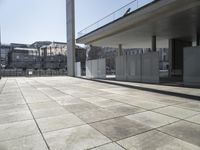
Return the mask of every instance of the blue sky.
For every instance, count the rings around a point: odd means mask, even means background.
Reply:
[[[24,43],[32,43],[35,41],[44,40],[57,41],[61,41],[66,42],[66,15],[65,0],[0,0],[0,21],[2,33],[2,43],[9,43],[13,42]],[[132,1],[133,0],[75,0],[76,6],[76,32],[77,32],[98,20],[110,13]]]

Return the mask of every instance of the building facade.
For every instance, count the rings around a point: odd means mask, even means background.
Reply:
[[[2,45],[1,46],[1,66],[2,68],[6,68],[8,65],[8,53],[9,53],[11,49],[10,45],[6,45],[4,44]]]
[[[37,50],[38,49],[22,48],[14,48],[13,50],[9,52],[8,57],[8,64],[9,68],[14,69],[24,69],[22,70],[31,69],[36,69],[40,68],[39,54]]]

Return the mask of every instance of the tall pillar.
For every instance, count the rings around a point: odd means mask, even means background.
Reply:
[[[119,44],[118,51],[118,56],[119,56],[123,55],[122,44]]]
[[[67,16],[67,66],[68,76],[75,76],[75,63],[74,65],[75,61],[75,13],[74,0],[66,0]]]
[[[155,52],[157,48],[156,37],[157,36],[152,36],[152,51]]]

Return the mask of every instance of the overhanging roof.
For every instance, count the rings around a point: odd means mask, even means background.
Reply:
[[[105,46],[116,47],[120,44],[122,44],[124,48],[137,48],[139,47],[146,48],[150,47],[151,39],[152,36],[155,35],[158,37],[158,47],[164,47],[168,44],[166,39],[176,38],[190,41],[194,41],[196,36],[196,32],[200,32],[200,18],[199,20],[200,12],[200,0],[159,0],[145,7],[134,12],[129,15],[102,27],[88,34],[77,39],[77,43],[90,44],[97,46]]]

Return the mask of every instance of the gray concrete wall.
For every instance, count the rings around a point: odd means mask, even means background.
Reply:
[[[92,79],[99,78],[97,79],[102,79],[106,78],[106,60],[104,59],[98,59],[96,60],[92,60],[86,61],[86,77]]]
[[[127,56],[117,56],[116,59],[116,80],[131,81],[141,82],[154,83],[159,83],[159,53],[157,52],[150,52],[152,53],[140,54],[133,55]]]
[[[184,48],[184,75],[183,80],[184,78],[184,83],[185,85],[200,86],[200,63],[199,65],[200,59],[200,47],[187,47],[189,48]]]

